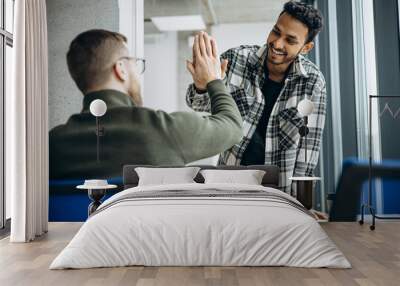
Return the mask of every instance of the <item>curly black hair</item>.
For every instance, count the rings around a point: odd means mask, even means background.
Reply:
[[[283,10],[280,15],[286,12],[293,17],[305,24],[308,28],[308,35],[305,43],[311,42],[322,29],[323,25],[323,18],[319,10],[315,8],[311,5],[305,3],[294,1],[290,1],[286,3],[285,2]]]

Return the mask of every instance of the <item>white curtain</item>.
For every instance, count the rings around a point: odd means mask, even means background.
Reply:
[[[14,46],[13,50],[14,54],[13,91],[11,98],[6,98],[6,104],[8,108],[6,115],[6,162],[8,170],[6,178],[6,186],[11,188],[11,233],[10,242],[26,242],[30,241],[46,232],[48,228],[48,60],[47,37],[46,4],[45,0],[19,0],[15,2]]]

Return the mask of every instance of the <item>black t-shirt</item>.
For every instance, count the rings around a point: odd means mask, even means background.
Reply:
[[[241,161],[241,165],[264,165],[265,161],[265,150],[266,130],[270,115],[279,95],[284,83],[282,82],[276,82],[269,79],[268,74],[262,87],[262,91],[265,101],[265,105],[262,114],[261,118],[260,118],[255,131],[244,153]]]

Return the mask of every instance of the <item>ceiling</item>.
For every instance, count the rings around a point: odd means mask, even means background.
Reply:
[[[158,16],[176,16],[201,14],[207,25],[230,23],[241,23],[264,22],[274,22],[281,11],[284,3],[288,0],[200,0],[144,0],[144,7],[145,29],[146,34],[157,32],[157,28],[149,21],[151,17]]]

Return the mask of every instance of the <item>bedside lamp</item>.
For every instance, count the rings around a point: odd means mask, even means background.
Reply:
[[[303,118],[304,122],[304,125],[299,128],[299,133],[301,137],[301,138],[305,138],[304,142],[305,144],[305,162],[307,162],[307,136],[309,132],[309,130],[307,126],[308,124],[308,116],[313,112],[314,106],[313,102],[309,99],[305,98],[298,103],[297,109],[299,113]]]
[[[88,216],[95,212],[101,204],[101,200],[105,197],[106,191],[107,189],[116,188],[117,186],[108,184],[107,180],[99,179],[92,179],[90,180],[85,180],[84,184],[77,186],[77,189],[83,189],[87,190],[91,202],[88,207]],[[92,101],[89,108],[90,112],[96,119],[96,125],[97,147],[97,162],[100,163],[100,137],[104,135],[104,128],[100,126],[100,118],[106,113],[107,109],[106,103],[103,100],[97,99]]]
[[[107,110],[107,106],[105,102],[103,100],[97,99],[93,101],[92,101],[90,105],[90,111],[92,115],[96,117],[96,125],[97,145],[97,162],[100,162],[100,137],[104,135],[104,128],[100,126],[100,117],[101,117],[105,114]]]
[[[297,200],[301,202],[307,209],[311,209],[313,205],[313,182],[321,179],[318,177],[291,177],[290,180],[296,182],[296,196]],[[299,128],[299,132],[301,139],[306,138],[304,139],[305,149],[305,162],[307,162],[307,136],[309,132],[308,123],[308,116],[312,113],[314,109],[314,105],[312,101],[306,98],[298,102],[297,109],[299,113],[303,118],[304,124]]]

